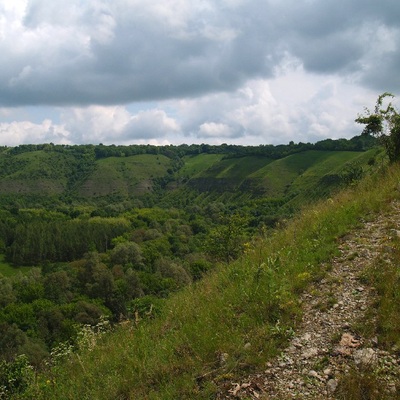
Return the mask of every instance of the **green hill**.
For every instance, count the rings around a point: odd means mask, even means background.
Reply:
[[[303,145],[245,147],[239,146],[168,146],[161,147],[149,146],[98,146],[26,145],[13,148],[2,148],[0,152],[0,201],[21,200],[26,207],[51,197],[57,203],[77,201],[90,204],[104,200],[108,203],[151,198],[152,204],[166,204],[166,200],[172,203],[181,201],[183,192],[189,198],[225,201],[257,197],[291,198],[305,191],[321,192],[318,188],[322,185],[327,189],[336,187],[344,170],[351,164],[357,163],[362,169],[367,170],[369,161],[375,159],[380,150],[373,149],[374,143],[365,144],[361,139],[347,141],[343,140]]]
[[[171,160],[165,156],[161,155],[155,155],[145,154],[127,157],[110,157],[96,161],[94,170],[81,185],[77,188],[79,195],[84,198],[101,197],[117,194],[123,197],[139,197],[144,194],[152,192],[155,179],[165,176],[171,164]]]

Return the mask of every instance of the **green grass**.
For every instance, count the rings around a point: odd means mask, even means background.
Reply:
[[[167,170],[170,166],[170,159],[162,155],[143,154],[127,157],[110,157],[97,161],[95,170],[82,185],[79,191],[81,195],[90,197],[93,196],[105,196],[118,193],[125,196],[142,194],[150,191],[152,187],[152,179],[161,177],[167,174]]]
[[[258,179],[269,195],[279,197],[286,193],[300,191],[304,191],[318,184],[319,181],[325,174],[337,172],[345,163],[358,157],[364,153],[354,152],[320,151],[311,150],[305,152],[294,154],[279,160],[273,162],[251,176],[254,179]]]
[[[299,295],[310,282],[321,280],[325,273],[320,265],[337,253],[338,239],[359,224],[361,219],[369,218],[386,207],[395,198],[399,198],[398,187],[400,179],[400,167],[392,167],[385,174],[367,178],[359,187],[345,191],[303,212],[283,229],[254,241],[245,255],[235,263],[219,266],[203,280],[166,300],[160,315],[153,320],[146,320],[118,327],[115,331],[100,338],[96,347],[92,351],[84,350],[72,355],[52,370],[40,373],[24,398],[47,399],[195,399],[212,398],[217,390],[217,385],[227,379],[234,381],[252,371],[263,370],[268,359],[277,354],[295,329],[300,316]],[[226,362],[221,364],[221,353],[229,355]]]
[[[272,160],[268,158],[259,156],[245,156],[247,157],[234,158],[230,158],[224,159],[206,171],[205,175],[207,175],[219,179],[233,179],[237,180],[238,184],[250,175],[255,172],[272,162]]]
[[[214,164],[218,162],[223,158],[223,154],[198,154],[200,155],[188,156],[184,157],[184,165],[179,172],[179,176],[184,177],[193,177],[201,173],[209,168]]]
[[[27,273],[32,267],[25,266],[23,267],[14,267],[12,266],[3,259],[5,258],[4,254],[0,254],[0,274],[6,277],[10,277],[15,275],[19,273]]]

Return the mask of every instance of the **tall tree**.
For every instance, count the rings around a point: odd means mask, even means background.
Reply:
[[[391,101],[387,104],[386,108],[383,104],[385,98],[394,98],[393,94],[386,92],[378,97],[373,113],[365,107],[365,115],[359,115],[355,122],[366,125],[363,131],[363,135],[372,135],[380,139],[391,162],[395,162],[400,160],[400,115],[398,111]]]

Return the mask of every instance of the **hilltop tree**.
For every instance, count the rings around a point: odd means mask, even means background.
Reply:
[[[378,97],[373,113],[365,107],[365,115],[359,115],[355,122],[366,125],[363,131],[363,135],[372,135],[378,138],[382,143],[391,162],[395,162],[400,160],[400,115],[397,109],[393,105],[390,101],[386,107],[386,108],[382,105],[386,97],[393,98],[395,97],[390,93],[386,92]]]

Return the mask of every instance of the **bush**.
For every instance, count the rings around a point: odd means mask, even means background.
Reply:
[[[0,399],[9,399],[14,394],[21,393],[25,391],[29,385],[33,382],[34,374],[32,366],[30,365],[26,356],[24,355],[19,355],[14,361],[10,362],[2,361],[0,364]]]

